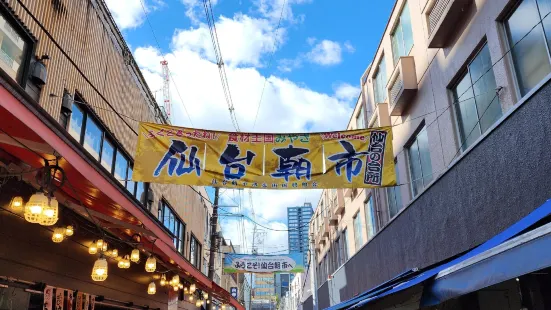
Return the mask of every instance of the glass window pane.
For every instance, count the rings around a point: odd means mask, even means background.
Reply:
[[[473,88],[477,109],[480,120],[480,133],[484,132],[493,125],[502,114],[501,105],[495,91],[497,88],[488,46],[486,44],[469,67],[473,84],[474,82]],[[472,74],[475,73],[477,77],[476,77]],[[472,135],[476,135],[474,131]]]
[[[376,226],[373,205],[372,197],[369,197],[364,206],[365,210],[366,222],[367,225],[368,239],[372,238],[375,234],[375,230]]]
[[[470,78],[466,74],[453,91],[455,102],[455,107],[458,121],[458,125],[461,137],[461,143],[464,150],[479,137],[480,133],[478,126],[478,116],[473,91],[470,82]]]
[[[124,185],[125,183],[126,178],[127,174],[128,162],[124,155],[120,152],[117,152],[115,166],[115,177],[120,183]]]
[[[514,62],[520,90],[522,95],[526,94],[550,72],[551,68],[541,25],[537,25],[540,20],[536,4],[534,0],[526,0],[521,2],[519,6],[507,21],[506,25],[511,46],[515,46],[512,50],[512,57]],[[523,37],[528,33],[527,37]],[[532,30],[535,25],[536,27]]]
[[[432,168],[430,156],[429,144],[428,139],[428,135],[426,130],[423,130],[418,134],[417,139],[418,143],[421,166],[423,177],[423,186],[428,185],[433,178],[432,172]]]
[[[93,121],[91,117],[87,117],[85,131],[84,143],[83,145],[86,150],[97,160],[99,160],[99,156],[100,152],[102,136],[103,136],[102,132],[99,126]]]
[[[17,81],[23,69],[23,64],[25,60],[25,55],[27,44],[23,39],[11,26],[4,17],[0,15],[0,68],[6,72],[10,76]]]
[[[73,103],[71,116],[69,130],[70,135],[80,143],[81,141],[81,135],[84,115],[81,109],[77,105]]]
[[[360,217],[358,213],[353,220],[354,231],[355,251],[357,252],[362,245],[363,243],[362,228],[361,221]]]
[[[131,181],[127,181],[126,186],[127,190],[133,195],[135,194],[135,182]],[[132,167],[128,167],[128,170],[127,179],[130,180],[132,179],[133,169]]]
[[[412,48],[414,43],[413,38],[413,34],[411,22],[411,17],[408,3],[406,3],[403,9],[401,16],[401,22],[400,20],[404,44],[404,56],[407,56]]]
[[[110,173],[112,170],[114,154],[114,148],[112,144],[106,139],[104,139],[102,148],[101,163],[103,167],[105,167]]]
[[[419,151],[417,141],[415,141],[408,150],[408,153],[410,168],[411,179],[413,194],[415,196],[423,189],[422,183],[422,173],[420,164]]]
[[[137,182],[136,185],[136,193],[135,197],[145,206],[149,208],[149,206],[147,206],[145,194],[145,186],[143,182]]]
[[[400,57],[403,56],[404,52],[402,46],[403,46],[402,41],[401,27],[400,24],[396,27],[396,29],[394,33],[391,37],[392,50],[393,54],[393,63],[396,65],[399,60]]]

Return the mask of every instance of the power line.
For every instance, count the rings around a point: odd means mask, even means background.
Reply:
[[[284,0],[276,29],[274,33],[274,46],[269,60],[267,69],[270,69],[275,53],[277,49],[278,39],[278,34],[281,24],[287,2],[287,0]],[[268,78],[266,77],[265,77],[260,97],[257,107],[256,113],[253,125],[253,130],[255,128],[260,109]]]
[[[166,61],[166,60],[162,52],[162,50],[159,42],[157,38],[153,27],[150,21],[147,10],[146,9],[143,0],[139,0],[142,7],[145,17],[153,36],[159,50],[159,52],[164,61]],[[187,109],[186,105],[179,91],[178,85],[177,85],[169,68],[167,68],[171,81],[173,82],[181,103],[186,113],[191,126],[194,126],[189,113]]]
[[[216,27],[215,21],[210,0],[203,0],[203,4],[209,30],[214,51],[216,58],[218,68],[222,86],[225,98],[233,125],[235,129],[239,132],[240,130],[235,111],[231,94],[228,80],[226,72],[221,49],[219,43]]]

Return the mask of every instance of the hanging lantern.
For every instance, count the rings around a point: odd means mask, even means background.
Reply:
[[[210,304],[210,300],[207,299],[206,303],[209,304]]]
[[[204,299],[208,299],[208,293],[207,292],[203,292],[203,297]]]
[[[171,285],[178,286],[179,286],[180,282],[179,276],[178,275],[174,275],[172,279],[172,283],[174,283]]]
[[[111,251],[111,255],[113,258],[117,258],[118,256],[118,249],[114,249]]]
[[[29,201],[26,204],[24,210],[24,216],[27,221],[31,223],[39,223],[41,218],[42,212],[49,204],[48,198],[42,192],[38,192],[30,197]]]
[[[93,281],[105,281],[108,275],[108,265],[106,259],[102,257],[100,257],[94,264],[91,276]]]
[[[97,240],[96,244],[97,248],[102,249],[103,249],[104,241],[105,240],[100,239],[98,240]]]
[[[188,289],[189,288],[185,287],[183,289],[185,294],[186,293],[187,294],[188,293]]]
[[[147,291],[149,295],[154,295],[156,292],[156,286],[154,282],[151,282],[148,287],[148,291]]]
[[[74,230],[73,226],[69,225],[68,225],[65,230],[65,235],[68,236],[72,236],[74,234]]]
[[[224,304],[220,307],[222,308],[220,309],[225,310],[225,308],[226,308]]]
[[[89,254],[96,254],[98,250],[96,243],[96,241],[95,241],[90,245],[88,250]]]
[[[175,292],[178,291],[179,287],[178,286],[174,286],[173,289]]]
[[[188,299],[189,299],[190,302],[193,302],[194,299],[193,295],[190,295]]]
[[[196,307],[200,307],[202,305],[202,301],[201,300],[197,300],[196,305],[195,303]]]
[[[57,199],[55,197],[51,197],[49,201],[49,204],[43,208],[42,213],[39,219],[39,224],[45,226],[51,226],[55,224],[58,220],[58,210],[59,208]]]
[[[166,284],[166,275],[164,274],[163,273],[160,280],[160,284],[161,286],[165,286]]]
[[[59,227],[54,229],[52,237],[52,241],[55,243],[59,243],[63,241],[64,240],[65,230],[64,228],[59,228]]]
[[[133,249],[131,253],[130,260],[135,263],[138,263],[140,259],[140,251],[137,249]]]
[[[154,272],[156,269],[156,259],[154,257],[150,256],[147,260],[145,266],[146,273],[147,272]]]
[[[10,203],[10,206],[13,210],[18,211],[23,207],[23,198],[19,196],[13,197]]]
[[[189,293],[193,293],[191,294],[195,293],[196,289],[196,285],[195,284],[191,284],[190,287],[189,291],[191,292]]]

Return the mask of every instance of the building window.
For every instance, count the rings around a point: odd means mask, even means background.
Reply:
[[[461,146],[464,150],[480,137],[502,114],[500,103],[496,93],[496,83],[489,51],[486,43],[473,60],[468,64],[466,73],[462,77],[459,82],[452,90],[454,97],[454,102],[461,142]]]
[[[403,206],[402,203],[400,190],[400,186],[395,186],[391,187],[387,187],[386,190],[388,202],[389,214],[389,218],[391,219],[401,210]],[[396,179],[399,180],[399,172],[397,164],[397,160],[395,159],[394,161],[395,165],[395,169]]]
[[[411,182],[412,186],[413,196],[416,196],[429,184],[433,177],[432,172],[431,162],[426,127],[423,127],[419,132],[411,144],[407,147],[407,151],[410,169]]]
[[[162,223],[165,228],[172,234],[174,244],[176,248],[179,253],[184,254],[184,241],[185,231],[186,225],[183,223],[164,199],[162,199],[160,203],[159,213],[159,219]]]
[[[527,93],[534,87],[546,76],[551,72],[551,65],[549,51],[549,46],[551,42],[551,20],[549,17],[542,21],[543,17],[547,16],[551,10],[550,1],[540,0],[523,0],[506,20],[505,24],[510,46],[514,47],[511,52],[521,95],[523,96]]]
[[[394,65],[396,65],[399,60],[400,56],[407,56],[413,46],[413,35],[411,23],[411,18],[408,3],[406,2],[400,15],[398,23],[394,31],[391,36],[391,40],[393,56]]]
[[[15,23],[11,23],[2,10],[0,16],[0,68],[6,72],[11,77],[19,83],[22,83],[23,72],[29,60],[29,56],[30,40],[24,37],[21,32],[18,32],[19,26],[15,26]]]
[[[99,126],[97,124],[91,117],[86,117],[86,121],[83,146],[94,158],[94,159],[99,160],[100,158],[100,154],[101,144],[103,133]]]
[[[373,85],[375,101],[376,104],[384,103],[386,102],[387,94],[386,87],[387,81],[386,68],[386,64],[384,55],[382,55],[381,60],[378,66],[377,65],[377,70],[376,74],[373,78]]]
[[[342,232],[342,236],[341,247],[342,251],[341,256],[343,260],[343,263],[346,262],[349,256],[348,243],[348,230],[345,228]]]
[[[366,128],[365,123],[364,113],[364,109],[362,105],[361,104],[358,113],[356,117],[356,123],[357,129],[362,129]]]
[[[101,158],[101,162],[102,166],[112,173],[113,171],[113,167],[114,155],[115,153],[113,144],[106,139],[104,139],[102,147]]]
[[[76,140],[80,143],[81,143],[81,137],[84,117],[84,113],[81,108],[77,104],[73,103],[72,112],[70,120],[69,129],[69,134]]]
[[[133,195],[140,203],[149,208],[146,195],[147,185],[141,182],[137,183],[131,180],[133,171],[132,164],[122,150],[122,148],[117,148],[113,142],[114,140],[104,127],[101,126],[96,117],[81,104],[84,100],[75,93],[75,99],[73,103],[71,116],[67,128],[70,135],[81,144],[88,153],[94,158],[110,173],[114,175],[115,179]]]
[[[117,152],[116,157],[114,174],[116,179],[124,186],[127,178],[128,162],[126,158],[121,152]]]
[[[357,252],[359,249],[363,244],[362,227],[361,223],[361,219],[359,215],[360,211],[354,216],[353,221],[354,235],[355,251]]]
[[[372,196],[368,196],[370,197],[364,202],[364,208],[366,219],[367,227],[366,227],[368,235],[368,240],[374,236],[377,228],[375,211],[374,209],[373,200]]]
[[[190,263],[196,267],[196,268],[200,269],[201,251],[201,246],[197,239],[196,238],[192,236],[191,238],[190,245]]]

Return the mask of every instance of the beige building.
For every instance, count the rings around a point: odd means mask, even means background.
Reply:
[[[348,189],[324,190],[318,204],[310,230],[314,235],[317,258],[318,285],[322,286],[344,264],[389,225],[463,155],[469,152],[495,125],[503,120],[515,105],[539,88],[551,70],[551,56],[546,38],[551,34],[542,25],[541,21],[549,12],[540,0],[397,0],[373,58],[366,60],[371,63],[360,79],[361,92],[347,128],[351,129],[392,126],[393,144],[398,186],[384,189]]]

